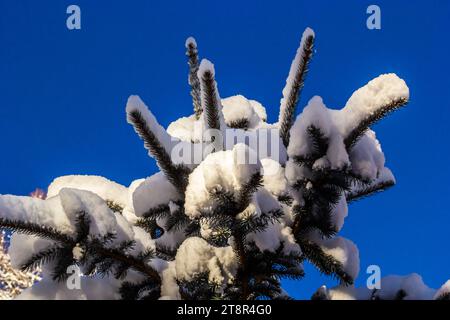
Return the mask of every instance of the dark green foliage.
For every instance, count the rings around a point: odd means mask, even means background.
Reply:
[[[160,237],[165,233],[164,229],[160,227],[157,223],[157,220],[154,218],[141,218],[137,220],[135,225],[145,230],[150,235],[152,239],[156,239]]]
[[[291,206],[293,203],[293,198],[287,193],[283,194],[282,194],[277,197],[277,200],[282,203],[286,205]]]
[[[308,36],[304,41],[303,51],[301,54],[301,60],[298,67],[295,71],[295,75],[293,81],[292,87],[290,91],[290,95],[287,97],[287,101],[285,109],[283,110],[279,120],[280,130],[280,136],[286,148],[289,144],[290,136],[290,130],[294,122],[295,113],[296,109],[304,83],[305,78],[307,73],[309,64],[312,58],[313,53],[314,41],[314,36]]]
[[[176,232],[181,230],[186,231],[192,222],[186,214],[185,216],[184,207],[184,201],[172,201],[172,208],[176,207],[176,209],[171,212],[171,208],[167,203],[150,209],[140,218],[136,221],[135,225],[142,228],[150,234],[153,239],[157,239],[167,232]]]
[[[296,216],[293,228],[294,235],[298,237],[303,236],[315,229],[319,230],[323,236],[328,237],[334,236],[336,232],[336,228],[332,223],[332,218],[333,210],[340,200],[342,193],[349,190],[354,180],[348,173],[346,168],[339,170],[324,168],[317,169],[313,167],[314,162],[324,156],[328,149],[328,140],[323,134],[319,128],[311,125],[307,129],[308,134],[312,150],[311,154],[294,159],[299,166],[303,166],[307,168],[309,173],[309,177],[298,181],[293,187],[302,192],[304,203],[293,207],[293,211]]]
[[[168,218],[165,225],[165,230],[168,232],[183,230],[188,226],[191,221],[185,213],[184,209],[184,205],[182,202],[180,205],[179,203],[177,210],[171,213],[171,214]]]
[[[155,158],[159,167],[164,173],[167,179],[183,194],[185,190],[188,182],[188,174],[191,172],[188,168],[182,165],[177,165],[173,163],[169,155],[152,130],[148,126],[143,116],[138,110],[134,110],[129,114],[129,118],[133,124],[134,127],[144,142],[144,145]]]
[[[203,74],[201,80],[200,78],[201,84],[202,106],[203,112],[206,112],[207,128],[212,129],[220,130],[221,128],[220,118],[219,114],[220,110],[220,102],[218,99],[218,94],[215,80],[214,75],[211,71],[207,70]]]
[[[234,284],[228,288],[227,295],[227,299],[243,299],[250,300],[282,298],[281,279],[289,279],[298,280],[305,276],[301,266],[302,256],[291,253],[285,255],[283,243],[273,252],[265,250],[263,252],[252,242],[245,246],[245,268],[241,266],[239,270]]]
[[[138,283],[132,283],[127,281],[123,282],[119,290],[122,300],[157,300],[161,294],[159,286],[155,286],[154,282],[147,279],[143,281]]]
[[[351,150],[351,149],[364,134],[369,128],[371,126],[391,113],[406,105],[408,101],[406,98],[400,98],[393,101],[389,104],[381,107],[375,112],[371,114],[366,118],[359,123],[347,136],[344,141],[347,150]]]
[[[330,299],[326,291],[326,289],[325,287],[321,287],[311,296],[311,300],[330,300]]]
[[[233,121],[229,123],[228,124],[229,127],[235,129],[240,129],[247,130],[249,127],[249,120],[244,118],[245,119],[241,119]]]
[[[124,208],[120,205],[111,200],[106,200],[106,203],[109,208],[114,212],[122,213]]]
[[[148,277],[149,281],[151,280],[155,286],[159,286],[161,282],[159,275],[153,268],[146,263],[147,260],[154,257],[155,253],[151,250],[147,250],[136,256],[129,255],[129,251],[134,247],[134,241],[124,241],[113,247],[110,243],[115,239],[115,235],[111,233],[106,234],[102,236],[93,236],[89,234],[90,226],[89,214],[83,211],[77,213],[75,223],[75,233],[72,235],[65,234],[53,228],[28,222],[15,221],[4,219],[0,219],[0,228],[4,228],[19,233],[41,237],[55,242],[55,244],[33,255],[22,265],[22,269],[27,270],[51,262],[53,280],[60,281],[65,281],[70,274],[67,271],[68,267],[74,265],[78,265],[83,268],[84,274],[89,275],[98,274],[102,276],[112,274],[118,279],[123,279],[129,269],[133,269]],[[73,255],[73,251],[77,246],[82,252],[81,257],[76,261]]]
[[[377,193],[382,192],[395,185],[395,181],[381,181],[383,182],[372,184],[368,184],[364,187],[356,191],[357,192],[351,191],[347,192],[346,195],[347,202],[350,202],[360,200],[366,197],[368,197]]]
[[[238,200],[239,205],[238,210],[242,211],[243,210],[248,206],[254,193],[262,186],[263,178],[260,172],[259,171],[254,174],[251,177],[249,181],[243,184],[240,194],[240,198]]]
[[[338,203],[343,193],[350,190],[355,178],[349,174],[346,167],[340,170],[325,168],[317,169],[313,167],[314,162],[324,156],[328,149],[328,140],[323,134],[320,129],[314,126],[309,126],[307,130],[310,141],[312,152],[305,156],[295,158],[296,163],[307,168],[310,175],[304,180],[299,180],[293,187],[302,192],[304,203],[293,206],[293,211],[295,215],[295,219],[293,227],[293,233],[297,241],[301,248],[305,258],[316,266],[322,273],[338,277],[342,282],[347,284],[352,283],[353,279],[345,272],[341,263],[331,256],[324,253],[320,246],[309,239],[309,235],[317,229],[323,237],[331,237],[335,235],[337,231],[332,218],[334,208]]]
[[[187,49],[186,54],[188,58],[189,72],[189,84],[191,87],[191,95],[193,102],[194,112],[197,120],[199,119],[202,112],[201,99],[201,93],[200,82],[198,78],[197,74],[199,67],[198,50],[194,42],[189,42],[186,48]]]
[[[33,270],[42,265],[48,263],[52,261],[60,258],[66,254],[65,247],[55,246],[53,245],[31,256],[25,263],[20,266],[20,269],[29,271]],[[71,256],[73,254],[70,252]]]
[[[70,237],[60,232],[54,228],[29,222],[25,222],[17,220],[13,220],[2,218],[0,218],[0,228],[7,229],[11,231],[20,233],[28,235],[33,235],[45,239],[61,242],[71,242],[72,240]]]
[[[447,293],[444,293],[437,297],[436,300],[446,301],[450,301],[450,292],[445,292]]]
[[[159,258],[167,261],[171,261],[174,260],[177,252],[177,249],[168,247],[160,244],[158,243],[156,243],[156,249],[155,256]]]
[[[327,275],[336,276],[342,283],[347,284],[352,284],[353,280],[351,276],[346,273],[341,263],[331,256],[323,252],[319,245],[318,245],[312,241],[304,239],[297,239],[297,243],[298,242],[306,259],[307,259],[317,267],[319,271]]]
[[[205,272],[198,275],[191,281],[183,280],[177,280],[179,288],[180,295],[183,300],[211,300],[224,299],[223,294],[220,293],[217,286],[209,281],[208,278],[209,273]]]

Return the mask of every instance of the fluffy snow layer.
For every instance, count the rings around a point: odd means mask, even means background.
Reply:
[[[214,207],[215,201],[211,199],[210,192],[215,191],[221,191],[233,193],[237,198],[244,183],[248,182],[252,175],[261,170],[261,164],[254,153],[245,144],[237,144],[232,150],[213,153],[207,156],[203,162],[189,175],[189,183],[186,190],[185,207],[186,214],[191,217],[196,217],[200,215],[202,211],[211,211]]]
[[[352,149],[350,153],[350,158],[352,165],[352,171],[359,176],[371,180],[375,180],[384,169],[385,161],[385,157],[380,144],[376,137],[375,131],[368,130],[358,141]]]
[[[328,139],[329,143],[328,149],[325,158],[318,160],[314,166],[318,168],[323,167],[330,167],[333,169],[339,169],[349,164],[349,159],[341,136],[329,110],[324,104],[321,97],[315,96],[309,102],[303,111],[298,117],[291,130],[291,137],[288,149],[288,154],[290,157],[299,156],[307,156],[314,152],[312,141],[308,133],[308,128],[312,126],[321,130],[321,133]]]
[[[354,93],[342,110],[332,110],[327,108],[320,97],[313,97],[303,111],[297,118],[291,130],[291,139],[287,152],[290,157],[306,157],[312,154],[314,150],[312,142],[307,130],[311,126],[317,127],[330,142],[325,157],[318,159],[312,169],[317,169],[329,167],[333,169],[338,169],[351,164],[352,171],[357,175],[368,180],[376,179],[384,169],[385,159],[379,143],[373,131],[369,130],[362,136],[348,154],[343,142],[350,132],[362,121],[393,102],[401,100],[407,101],[409,97],[409,90],[405,82],[394,74],[385,74],[374,79]],[[302,173],[292,167],[290,170],[291,178],[295,180],[294,176]]]
[[[70,175],[68,176],[63,176],[55,179],[48,188],[47,197],[50,198],[58,195],[63,188],[70,188],[84,190],[93,192],[106,201],[107,200],[111,201],[123,207],[127,206],[129,202],[128,199],[128,189],[125,187],[117,183],[100,176],[82,175]]]
[[[438,298],[445,294],[450,294],[450,280],[449,280],[443,284],[436,292],[434,296],[434,299]]]
[[[69,289],[66,282],[55,282],[48,279],[44,279],[24,291],[14,299],[18,300],[116,300],[120,299],[120,295],[118,292],[120,282],[111,278],[105,278],[97,277],[93,278],[85,277],[81,277],[80,282],[80,289]]]
[[[89,191],[66,188],[62,188],[57,196],[44,200],[25,197],[0,196],[0,211],[1,217],[20,220],[55,228],[60,231],[70,236],[74,234],[76,218],[79,214],[84,212],[89,214],[90,222],[90,234],[94,236],[101,236],[111,232],[116,235],[115,240],[110,244],[114,245],[126,240],[130,240],[134,238],[135,234],[131,226],[122,215],[110,210],[103,199]],[[33,236],[18,234],[14,234],[11,240],[11,246],[9,251],[12,264],[17,267],[21,265],[34,254],[55,244],[51,241],[45,240]],[[138,245],[145,246],[151,246],[150,241],[141,235],[138,239]]]
[[[158,172],[145,180],[137,187],[132,196],[135,215],[139,217],[146,213],[150,209],[154,209],[161,205],[168,205],[170,201],[174,201],[181,200],[181,196],[174,186],[170,183],[162,172]]]
[[[257,101],[248,99],[241,95],[236,95],[221,100],[223,117],[226,124],[228,125],[237,120],[244,120],[248,121],[250,131],[262,128],[271,128],[266,122],[267,118],[267,114],[263,105]],[[190,116],[180,118],[170,124],[167,129],[167,133],[171,136],[185,142],[193,142],[197,143],[206,140],[203,136],[206,126],[203,118],[196,120],[195,114]]]
[[[199,143],[199,142],[203,141],[203,135],[204,125],[202,119],[196,120],[196,115],[192,115],[188,117],[183,117],[178,119],[170,124],[167,129],[168,134],[175,138],[179,139],[182,141]]]
[[[355,244],[351,241],[342,237],[336,237],[328,239],[317,239],[315,240],[320,246],[325,253],[330,255],[340,262],[341,262],[344,268],[344,271],[354,279],[356,279],[359,273],[360,264],[359,261],[359,253],[357,248]]]
[[[287,180],[285,176],[285,169],[281,166],[279,162],[273,160],[268,158],[264,158],[266,159],[261,159],[263,178],[263,184],[266,189],[276,196],[285,195],[289,193],[289,188]]]
[[[231,282],[234,278],[238,266],[237,262],[237,258],[232,247],[214,247],[210,245],[203,239],[195,237],[191,237],[184,241],[178,250],[175,260],[175,267],[177,278],[183,280],[193,280],[197,276],[205,272],[209,272],[209,282],[220,285],[224,285]]]
[[[345,194],[342,194],[340,199],[339,201],[333,209],[332,216],[332,222],[338,232],[341,230],[344,224],[344,221],[348,214],[348,208],[346,199]]]
[[[234,122],[242,120],[246,120],[248,123],[251,129],[258,127],[263,120],[260,118],[259,113],[264,117],[265,109],[259,104],[258,106],[257,102],[252,102],[243,96],[241,95],[237,95],[228,98],[222,99],[223,110],[222,110],[226,124],[229,125]],[[257,106],[257,108],[254,107]]]
[[[177,275],[176,272],[176,261],[169,261],[166,269],[162,272],[161,295],[160,300],[179,300],[181,299],[179,291],[179,287],[176,280]]]
[[[341,111],[339,116],[340,120],[339,122],[343,135],[347,136],[350,131],[365,118],[389,104],[399,99],[409,100],[409,89],[404,80],[398,77],[396,74],[391,73],[389,74],[384,74],[370,81],[363,87],[354,92]]]
[[[41,225],[45,225],[50,227],[57,228],[63,232],[72,232],[72,227],[69,219],[63,210],[60,199],[56,198],[51,198],[47,200],[43,200],[35,198],[9,195],[0,195],[0,217],[2,218],[14,220],[25,221]]]
[[[405,300],[427,300],[432,299],[435,292],[436,291],[430,288],[423,282],[422,277],[414,273],[404,277],[400,276],[389,276],[382,278],[380,286],[380,290],[377,292],[377,296],[383,300],[395,298],[399,290],[404,290],[406,294]]]
[[[196,41],[194,37],[189,37],[186,39],[185,46],[187,49],[190,45],[194,45],[192,46],[197,47],[197,45]]]
[[[442,294],[450,291],[450,280],[445,283],[440,289],[436,290],[429,287],[423,282],[422,277],[415,273],[404,276],[392,275],[384,277],[381,280],[378,284],[380,288],[375,290],[364,287],[345,286],[341,285],[328,289],[324,287],[319,290],[326,293],[329,299],[334,300],[367,300],[374,299],[391,300],[395,299],[401,290],[407,295],[402,299],[407,300],[430,300],[438,298]]]

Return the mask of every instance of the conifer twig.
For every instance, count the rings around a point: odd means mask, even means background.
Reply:
[[[285,146],[288,147],[290,136],[290,130],[293,124],[295,115],[296,108],[300,98],[301,91],[303,87],[309,64],[313,54],[313,49],[315,36],[313,31],[311,29],[307,28],[303,34],[300,45],[291,66],[288,78],[287,79],[285,88],[283,90],[283,97],[281,101],[279,120],[280,136]]]
[[[191,92],[190,92],[193,102],[194,111],[196,119],[198,120],[202,112],[201,99],[201,95],[200,82],[197,74],[199,67],[199,62],[197,44],[194,38],[190,37],[186,40],[186,50],[187,48],[186,54],[188,58],[189,72],[189,78],[188,82],[191,87]]]

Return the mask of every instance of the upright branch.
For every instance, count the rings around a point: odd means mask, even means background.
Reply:
[[[308,66],[312,58],[315,35],[312,29],[308,28],[304,31],[301,42],[291,66],[289,74],[286,81],[286,85],[283,90],[283,97],[281,100],[279,119],[280,137],[281,137],[285,146],[288,147],[290,136],[290,130],[293,124],[297,105],[300,97],[301,91],[304,85],[304,81],[308,70]]]
[[[148,149],[150,155],[156,159],[158,165],[170,182],[183,194],[185,190],[188,182],[188,175],[190,170],[186,167],[182,165],[174,164],[171,159],[170,154],[171,139],[162,127],[157,122],[155,118],[141,100],[136,96],[130,96],[127,106],[127,116],[128,122],[134,126],[135,130],[144,142],[145,148]]]
[[[201,95],[200,82],[197,74],[199,67],[199,62],[197,44],[193,37],[189,37],[186,41],[186,50],[187,48],[186,54],[188,58],[189,72],[189,76],[188,81],[191,88],[191,92],[190,92],[193,102],[195,116],[197,120],[200,118],[202,112],[201,99]]]
[[[200,79],[201,89],[201,101],[202,109],[205,114],[205,121],[208,129],[213,129],[220,130],[221,128],[222,109],[219,95],[215,78],[215,73],[213,64],[209,61],[204,58],[201,62],[198,73],[198,78]]]

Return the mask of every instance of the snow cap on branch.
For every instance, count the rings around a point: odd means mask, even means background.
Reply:
[[[309,102],[302,112],[297,118],[291,130],[291,138],[288,150],[288,155],[292,158],[298,156],[307,158],[316,152],[314,142],[311,138],[310,133],[311,128],[319,129],[321,134],[328,140],[328,146],[325,157],[317,160],[313,167],[330,167],[333,169],[340,169],[349,165],[348,155],[345,148],[342,137],[339,133],[331,113],[329,109],[325,106],[321,97],[315,95]]]
[[[225,129],[224,121],[223,117],[221,101],[215,78],[215,69],[213,64],[207,59],[203,59],[200,64],[197,75],[201,85],[201,104],[203,112],[202,114],[203,120],[206,125],[207,129],[212,129],[221,130]]]
[[[68,188],[84,190],[93,192],[106,201],[111,201],[123,207],[128,206],[128,189],[124,186],[100,176],[84,175],[69,175],[55,178],[48,188],[47,197],[50,198],[58,195],[63,188]]]
[[[126,108],[127,118],[128,123],[134,126],[134,122],[132,116],[133,113],[139,113],[143,118],[145,122],[156,138],[167,153],[170,154],[172,145],[171,138],[164,128],[158,123],[155,117],[148,108],[138,95],[133,95],[129,97]],[[154,154],[149,151],[149,156],[154,158]],[[147,144],[146,146],[147,150],[148,148]],[[140,132],[136,131],[138,134]]]
[[[328,239],[315,239],[325,253],[331,256],[342,264],[344,272],[348,274],[352,279],[356,279],[359,273],[360,264],[359,257],[359,252],[355,244],[351,241],[345,238],[341,237],[336,237]]]
[[[208,272],[208,277],[210,282],[219,285],[224,285],[231,282],[233,280],[237,270],[238,264],[238,260],[232,247],[215,247],[210,245],[203,239],[196,237],[191,237],[184,241],[178,250],[175,261],[177,278],[183,280],[192,280],[203,273]]]
[[[194,37],[191,36],[187,38],[185,42],[185,47],[187,48],[191,46],[196,47],[197,47],[197,43]]]
[[[237,197],[242,189],[243,184],[249,181],[253,174],[259,172],[261,168],[261,164],[257,158],[257,155],[247,146],[243,144],[236,144],[232,150],[222,151],[210,154],[205,159],[189,176],[189,183],[186,192],[185,206],[186,214],[191,217],[199,216],[203,210],[208,211],[213,209],[214,203],[210,193],[215,190],[218,191],[229,192]]]
[[[396,74],[384,74],[370,81],[363,87],[354,92],[343,109],[337,115],[339,119],[337,122],[344,137],[346,146],[349,150],[358,140],[370,126],[392,112],[405,105],[409,99],[409,89],[404,80],[399,78]]]
[[[280,110],[278,124],[280,128],[280,134],[286,147],[289,145],[289,133],[295,117],[295,113],[299,98],[300,93],[303,87],[306,74],[308,70],[308,65],[312,57],[312,49],[315,36],[314,31],[310,28],[306,28],[302,36],[300,44],[298,48],[294,59],[292,62],[285,86],[282,92],[283,97],[280,102]]]
[[[133,204],[135,215],[139,217],[149,211],[147,210],[153,209],[161,205],[167,205],[171,201],[181,200],[182,198],[175,188],[160,171],[147,179],[138,186],[132,195],[133,199]]]

